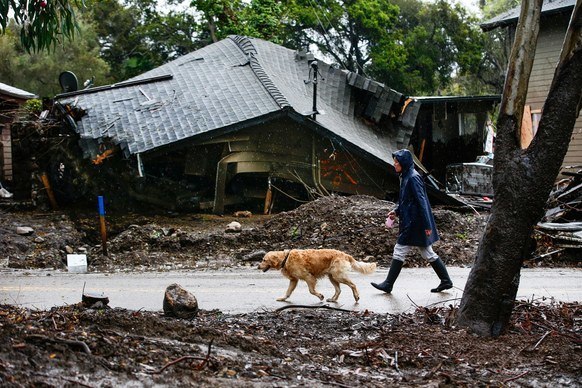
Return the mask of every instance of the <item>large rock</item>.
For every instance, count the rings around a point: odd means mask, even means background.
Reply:
[[[196,297],[178,284],[174,283],[167,287],[165,293],[163,304],[163,309],[166,316],[188,319],[194,318],[197,314],[199,309]]]

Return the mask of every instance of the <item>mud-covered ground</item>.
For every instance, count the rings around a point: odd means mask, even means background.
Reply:
[[[579,303],[559,304],[546,301],[518,301],[509,331],[497,339],[480,339],[455,326],[456,301],[446,307],[422,306],[413,314],[392,315],[343,311],[327,308],[294,308],[235,315],[203,310],[192,320],[169,318],[160,313],[114,309],[90,309],[79,304],[40,311],[23,309],[18,306],[0,306],[0,386],[337,386],[519,386],[530,387],[581,386],[582,312]],[[385,214],[395,205],[366,196],[322,198],[289,212],[268,216],[216,216],[193,214],[107,214],[107,256],[103,256],[97,214],[62,212],[22,212],[0,211],[0,267],[66,269],[66,253],[88,253],[89,271],[131,271],[215,268],[255,265],[263,250],[326,247],[344,250],[361,260],[375,261],[384,266],[388,263],[398,230],[384,228]],[[435,216],[442,239],[434,248],[450,266],[471,265],[487,216],[436,208]],[[578,266],[575,253],[566,252],[525,263],[537,266]],[[243,229],[238,233],[224,232],[231,221],[239,222]],[[31,234],[20,235],[15,232],[20,225],[32,228]],[[406,266],[427,265],[418,258],[411,257]],[[535,256],[552,248],[537,246]]]
[[[348,197],[330,196],[308,203],[292,211],[271,215],[249,215],[243,210],[223,216],[203,214],[160,214],[107,212],[106,218],[106,245],[108,256],[103,255],[99,218],[96,212],[13,212],[0,210],[0,267],[23,268],[45,268],[66,269],[66,253],[87,253],[90,271],[183,269],[192,268],[221,268],[225,266],[254,265],[261,251],[278,250],[294,248],[331,248],[343,250],[359,260],[374,261],[386,266],[390,261],[392,250],[397,238],[397,227],[387,230],[384,224],[387,212],[394,207],[393,203],[366,196],[354,196]],[[468,266],[472,264],[488,215],[487,211],[477,214],[472,212],[464,213],[444,208],[435,208],[434,213],[441,240],[435,244],[435,249],[449,266]],[[529,266],[575,266],[580,264],[576,258],[579,250],[573,249],[525,262]],[[241,233],[226,233],[227,225],[233,221],[241,224]],[[407,266],[427,265],[418,255],[407,260]],[[553,248],[539,244],[532,257],[540,256]],[[19,226],[31,227],[34,231],[28,235],[18,235],[15,230]]]

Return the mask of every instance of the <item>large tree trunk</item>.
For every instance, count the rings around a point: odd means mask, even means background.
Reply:
[[[528,247],[534,227],[543,214],[544,207],[567,150],[582,98],[582,26],[581,1],[577,1],[565,40],[561,57],[543,111],[537,135],[526,150],[520,150],[520,126],[537,37],[542,0],[524,1],[506,79],[498,124],[494,168],[494,184],[495,198],[490,217],[480,244],[475,262],[466,285],[459,309],[458,324],[484,336],[498,336],[507,328],[518,288],[520,269]]]

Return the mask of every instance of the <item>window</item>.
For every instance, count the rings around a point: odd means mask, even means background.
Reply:
[[[478,119],[476,113],[468,113],[462,112],[464,113],[459,113],[459,136],[468,135],[473,135],[478,133]]]

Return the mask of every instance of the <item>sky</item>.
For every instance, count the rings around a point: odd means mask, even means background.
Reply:
[[[473,13],[474,13],[478,14],[480,11],[478,5],[478,0],[458,0],[458,2],[462,4],[465,8]]]

